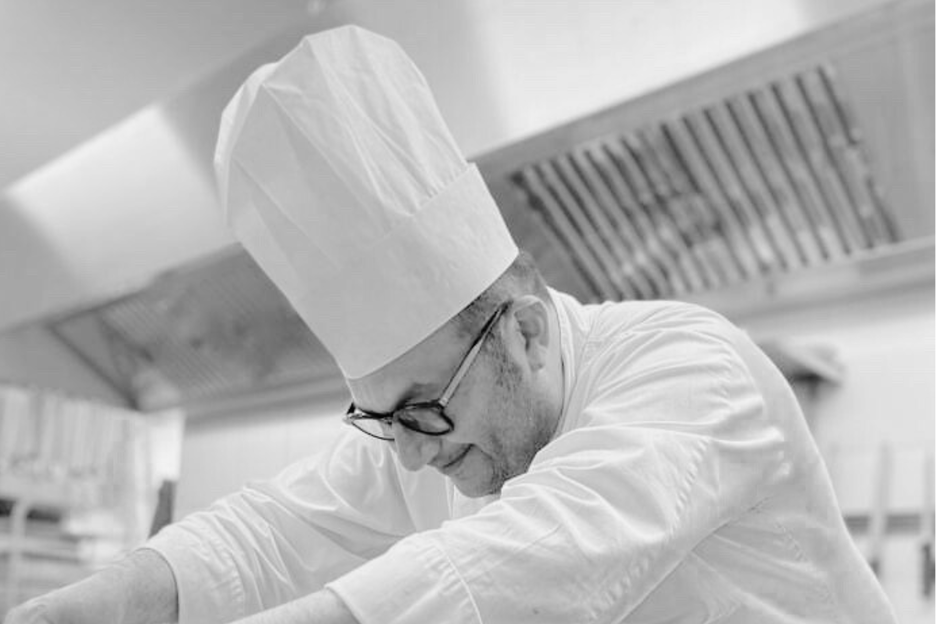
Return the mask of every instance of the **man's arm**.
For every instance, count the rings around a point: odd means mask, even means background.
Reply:
[[[238,621],[234,624],[359,624],[340,598],[328,589],[324,589],[275,608]]]
[[[3,624],[99,624],[103,622],[118,624],[160,624],[176,622],[178,617],[176,584],[171,570],[161,555],[151,550],[143,549],[134,552],[119,562],[81,581],[32,600],[10,611]]]
[[[179,609],[182,619],[197,622],[231,622],[313,594],[328,583],[388,549],[403,536],[442,524],[448,513],[444,477],[437,472],[405,473],[395,463],[390,446],[350,428],[333,446],[295,464],[270,481],[256,482],[163,529],[146,544],[164,556],[177,576]]]

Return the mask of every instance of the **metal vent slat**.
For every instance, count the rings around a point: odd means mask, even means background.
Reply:
[[[757,167],[766,184],[772,202],[768,203],[792,235],[791,245],[799,251],[799,256],[806,267],[823,263],[823,254],[821,244],[815,231],[811,226],[793,190],[791,182],[784,172],[778,156],[773,147],[764,127],[761,123],[750,99],[746,97],[733,97],[728,100],[726,104],[734,122],[753,156],[752,161]]]
[[[846,243],[838,235],[828,210],[812,178],[808,165],[804,162],[796,144],[792,130],[786,123],[782,110],[771,89],[768,87],[759,89],[752,96],[755,110],[765,127],[768,135],[778,154],[782,166],[791,180],[793,189],[807,217],[808,221],[817,233],[827,259],[840,260],[847,256],[849,251]]]
[[[718,285],[717,272],[707,262],[698,245],[699,241],[691,218],[687,218],[679,209],[679,198],[674,197],[669,186],[669,181],[649,143],[633,135],[628,135],[624,140],[626,146],[633,156],[633,162],[638,168],[637,177],[642,173],[645,177],[642,182],[650,189],[649,197],[653,200],[652,208],[662,226],[674,235],[681,270],[688,280],[692,290],[699,290]]]
[[[547,190],[554,198],[558,207],[568,216],[571,223],[579,233],[589,249],[591,249],[599,267],[607,277],[614,291],[618,293],[617,297],[626,296],[627,289],[622,286],[623,278],[623,272],[620,267],[615,261],[611,252],[603,239],[602,234],[590,217],[574,198],[574,192],[561,178],[556,169],[557,164],[554,160],[540,165],[538,169],[543,183]]]
[[[606,285],[610,292],[616,293],[615,297],[620,297],[622,293],[619,285],[621,280],[621,271],[616,267],[613,259],[602,241],[597,231],[586,215],[575,204],[570,191],[559,179],[554,171],[552,162],[542,163],[536,170],[547,195],[553,198],[554,204],[567,218],[569,222],[584,244],[585,249],[590,251],[595,261],[595,265],[605,280]]]
[[[613,215],[619,226],[629,233],[624,235],[633,242],[636,251],[633,260],[644,272],[652,282],[658,296],[665,296],[672,292],[673,284],[670,276],[672,271],[670,262],[652,227],[646,219],[636,199],[628,187],[606,147],[600,144],[585,148],[589,163],[593,166],[596,178],[603,181],[614,202],[607,207],[607,211]]]
[[[789,121],[802,156],[814,178],[827,206],[838,233],[845,241],[849,249],[854,250],[865,249],[869,247],[868,237],[856,220],[851,201],[847,197],[836,172],[826,155],[825,147],[814,126],[812,116],[795,83],[790,81],[780,81],[774,87],[774,93],[781,105]]]
[[[884,244],[897,241],[898,237],[884,210],[878,194],[876,198],[876,186],[866,167],[867,159],[863,153],[859,130],[852,120],[846,101],[838,95],[831,66],[824,66],[817,72],[807,73],[797,77],[797,81],[805,96],[817,124],[821,136],[866,232],[873,244]]]
[[[787,245],[779,241],[788,239],[775,229],[771,229],[765,216],[757,210],[757,193],[751,193],[754,183],[745,183],[744,174],[750,175],[748,159],[743,155],[732,124],[720,113],[721,107],[715,106],[697,114],[694,119],[697,126],[710,144],[716,171],[715,176],[721,186],[724,196],[732,208],[739,216],[739,220],[747,232],[749,240],[759,262],[763,274],[795,267],[795,254],[791,254]]]
[[[694,210],[688,203],[687,199],[675,190],[673,177],[662,154],[659,153],[651,138],[645,134],[641,134],[636,137],[631,137],[632,149],[641,149],[645,170],[657,197],[659,207],[670,221],[676,232],[679,232],[688,252],[682,254],[682,262],[687,263],[696,263],[699,269],[699,278],[709,287],[716,287],[722,279],[719,268],[711,262],[711,258],[706,252],[703,233],[694,215]]]
[[[621,238],[615,235],[614,229],[605,214],[599,207],[594,197],[580,177],[579,173],[567,155],[556,159],[557,168],[556,172],[559,189],[566,185],[571,191],[571,195],[559,195],[575,202],[576,206],[581,208],[586,216],[588,224],[595,233],[595,235],[610,253],[610,257],[606,256],[613,266],[614,283],[622,292],[625,297],[634,297],[639,288],[632,287],[631,282],[634,278],[631,258],[633,254],[628,253]]]
[[[794,143],[799,150],[798,156],[805,164],[804,170],[808,173],[820,197],[820,202],[825,208],[826,216],[848,252],[866,248],[863,233],[851,223],[849,216],[849,207],[844,206],[847,200],[843,198],[843,192],[836,183],[825,160],[820,141],[812,135],[810,120],[804,104],[798,96],[798,91],[785,81],[773,85],[772,93],[790,126]]]
[[[706,110],[706,115],[727,155],[733,175],[738,181],[738,193],[745,208],[758,225],[760,234],[767,242],[782,264],[784,269],[797,269],[803,266],[802,259],[792,236],[792,232],[777,210],[759,170],[756,165],[754,157],[738,126],[734,121],[726,103],[721,103]]]
[[[716,231],[722,234],[726,244],[733,252],[732,256],[736,259],[740,276],[745,279],[759,275],[760,269],[755,253],[740,221],[729,207],[697,142],[685,120],[675,120],[662,125],[667,135],[672,140],[674,149],[686,167],[686,174],[698,191],[699,200],[696,206],[701,210],[705,210],[713,219],[716,224]]]
[[[576,169],[583,178],[583,183],[592,197],[598,211],[609,221],[608,230],[612,235],[612,239],[619,240],[622,248],[618,257],[625,275],[633,284],[638,294],[643,298],[649,298],[666,290],[666,282],[658,267],[653,264],[642,244],[634,235],[632,229],[626,224],[617,208],[615,199],[601,175],[598,174],[590,153],[584,150],[578,150],[571,155]]]
[[[608,155],[622,187],[627,188],[629,211],[642,235],[646,238],[657,259],[668,276],[671,288],[674,294],[689,292],[688,280],[679,265],[679,258],[682,253],[681,245],[672,227],[668,227],[654,212],[652,195],[629,150],[617,139],[603,142],[603,147]]]
[[[531,208],[540,212],[554,239],[565,244],[576,266],[600,298],[654,298],[696,293],[830,263],[899,241],[867,162],[859,130],[837,86],[831,66],[818,66],[634,130],[598,137],[521,168],[510,179],[523,190]]]
[[[565,214],[541,183],[538,175],[533,169],[527,169],[515,178],[530,199],[529,204],[532,209],[539,210],[545,222],[549,225],[559,239],[563,240],[572,257],[576,260],[576,265],[594,293],[600,298],[613,298],[617,296],[615,289],[599,266],[591,251],[579,235]]]
[[[720,199],[724,204],[724,210],[734,216],[754,256],[760,276],[775,272],[781,268],[778,256],[753,210],[738,181],[729,163],[718,136],[709,119],[703,112],[687,115],[686,121],[711,169],[713,181],[717,188]]]
[[[732,251],[715,229],[716,221],[694,188],[688,176],[661,127],[644,129],[641,133],[644,141],[653,152],[669,183],[674,203],[679,206],[680,215],[689,225],[694,234],[694,241],[708,266],[716,287],[736,281],[740,270]]]

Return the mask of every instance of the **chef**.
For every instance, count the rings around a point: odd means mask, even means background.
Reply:
[[[80,583],[34,601],[11,614],[8,624],[105,622],[262,623],[488,624],[617,622],[886,623],[895,619],[881,589],[846,531],[825,469],[795,399],[780,373],[744,333],[713,312],[679,302],[629,302],[586,305],[546,286],[529,256],[518,250],[476,168],[464,161],[416,67],[395,43],[359,28],[345,27],[308,37],[280,62],[257,69],[232,100],[222,118],[216,165],[225,217],[232,230],[335,358],[354,399],[343,418],[350,426],[335,445],[168,527],[122,562]]]

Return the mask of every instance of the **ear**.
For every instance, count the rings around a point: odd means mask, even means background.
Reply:
[[[525,355],[532,371],[537,371],[546,365],[551,338],[550,333],[548,305],[542,300],[534,295],[525,295],[515,300],[511,306],[511,313],[516,320]]]

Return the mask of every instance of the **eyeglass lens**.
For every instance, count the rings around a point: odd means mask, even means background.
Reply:
[[[395,415],[402,425],[412,430],[423,433],[440,435],[450,431],[451,426],[447,419],[435,408],[415,406],[398,410]],[[393,429],[390,421],[382,419],[355,419],[354,425],[368,434],[387,439],[394,439]]]

